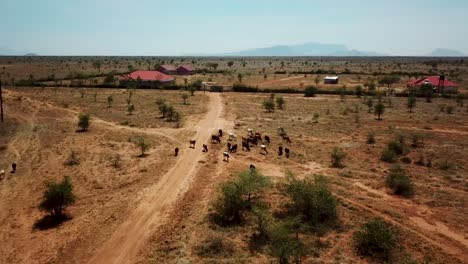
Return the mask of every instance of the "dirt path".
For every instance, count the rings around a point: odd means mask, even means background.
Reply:
[[[164,220],[164,214],[178,196],[188,188],[188,183],[196,171],[198,162],[204,156],[200,148],[202,144],[208,141],[212,133],[221,127],[225,122],[221,115],[223,110],[223,106],[221,98],[219,94],[210,94],[210,101],[208,113],[195,127],[188,129],[193,129],[197,131],[196,135],[193,139],[197,141],[197,147],[195,150],[183,151],[174,167],[165,174],[159,182],[150,188],[148,196],[142,198],[141,203],[123,224],[119,227],[105,244],[101,248],[97,249],[96,253],[88,263],[131,263],[136,262],[139,254],[142,249],[151,235]]]

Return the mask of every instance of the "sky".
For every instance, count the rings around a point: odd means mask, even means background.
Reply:
[[[437,48],[456,49],[468,55],[468,0],[263,0],[71,0],[0,0],[0,53],[36,53],[42,55],[143,55],[152,56],[163,55],[212,54],[279,45],[298,44],[308,42],[343,44],[349,48],[395,55],[420,55],[428,53]]]

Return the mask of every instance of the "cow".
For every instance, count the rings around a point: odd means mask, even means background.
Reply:
[[[250,128],[247,129],[248,135],[249,136],[253,136],[254,134],[253,135],[253,130]]]
[[[258,140],[262,140],[262,137],[260,133],[256,132],[254,136],[254,138]]]
[[[250,167],[250,172],[253,173],[254,173],[256,169],[254,165],[252,164],[250,164],[249,169]]]
[[[279,146],[278,151],[278,156],[282,156],[283,154],[283,147],[281,146]]]
[[[211,142],[214,143],[219,143],[217,144],[221,143],[221,140],[219,136],[217,135],[212,135],[211,138]]]
[[[268,153],[267,149],[265,145],[261,145],[260,147],[261,147],[260,153],[268,154]]]
[[[291,143],[290,137],[288,136],[282,136],[283,141],[285,141],[289,143]]]
[[[5,171],[4,170],[0,170],[0,180],[2,180],[3,179],[5,175]]]
[[[244,150],[246,151],[250,151],[250,147],[248,143],[249,142],[242,142],[242,150],[246,149]]]
[[[285,154],[286,158],[289,158],[290,154],[290,149],[289,148],[285,148]]]
[[[17,164],[16,163],[12,163],[12,169],[11,173],[14,174],[16,172]]]
[[[230,156],[231,155],[227,152],[224,152],[223,155],[223,161],[228,162],[229,162]]]
[[[228,152],[231,148],[231,146],[232,146],[230,142],[229,143],[228,141],[227,146]]]
[[[189,143],[190,143],[189,148],[193,148],[194,149],[196,144],[196,140],[190,140]]]
[[[236,140],[236,136],[232,133],[229,133],[229,139],[227,140],[231,141],[235,141]]]
[[[223,136],[223,132],[222,129],[219,129],[218,132],[218,136],[221,137]]]
[[[175,149],[175,157],[179,156],[178,155],[179,149],[177,146]]]
[[[264,139],[268,144],[272,143],[270,141],[270,138],[267,134],[266,136],[265,134]]]
[[[234,153],[237,152],[238,146],[239,145],[236,144],[232,145],[232,146],[229,150],[230,153]]]
[[[258,145],[258,141],[257,138],[253,137],[254,138],[248,138],[247,141],[248,144],[256,145],[256,146]]]
[[[205,152],[208,152],[208,148],[206,144],[203,144],[203,150],[201,151]]]

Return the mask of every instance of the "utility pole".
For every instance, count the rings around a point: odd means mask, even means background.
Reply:
[[[0,106],[1,120],[2,124],[4,122],[3,107],[3,103],[2,88],[2,82],[0,78]]]

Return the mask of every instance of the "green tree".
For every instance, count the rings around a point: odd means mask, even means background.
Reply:
[[[386,179],[386,183],[387,187],[391,188],[394,194],[399,195],[406,197],[409,197],[413,195],[414,191],[414,186],[411,179],[407,174],[405,170],[399,165],[394,165],[390,170],[390,171]]]
[[[78,116],[78,125],[81,129],[81,131],[87,131],[90,125],[90,115],[85,113],[80,113]]]
[[[263,175],[257,171],[241,171],[238,175],[238,182],[239,186],[241,186],[243,194],[247,197],[247,201],[250,205],[252,197],[259,193],[264,189],[270,186],[271,182],[269,178]]]
[[[73,193],[73,186],[71,182],[69,177],[65,177],[61,182],[51,182],[47,183],[47,189],[44,193],[43,198],[39,206],[40,209],[46,211],[55,218],[60,218],[63,216],[63,212],[67,206],[73,204],[75,201],[75,196]]]
[[[274,225],[271,231],[271,254],[276,257],[277,257],[280,264],[285,264],[290,263],[290,259],[293,258],[295,263],[300,263],[301,258],[306,254],[306,249],[304,243],[297,238],[291,236],[292,231],[289,225],[279,222]]]
[[[407,105],[409,112],[412,112],[413,109],[416,105],[416,97],[415,97],[411,95],[411,96],[408,97]]]
[[[391,254],[397,243],[397,237],[395,233],[389,225],[382,220],[378,219],[373,219],[362,226],[360,230],[355,232],[353,236],[354,245],[358,253],[361,255],[367,256],[378,259],[387,260],[390,258]]]
[[[371,113],[372,109],[374,103],[372,98],[368,98],[366,102],[366,104],[368,108],[368,113]]]
[[[317,92],[317,88],[314,86],[308,86],[307,88],[306,86],[305,93],[305,97],[315,97],[315,96]]]
[[[98,71],[100,74],[101,70],[101,65],[102,65],[100,61],[96,61],[94,62],[93,63],[93,67],[99,70]]]
[[[229,61],[227,64],[230,68],[234,65],[234,61]]]
[[[282,96],[278,96],[276,99],[276,102],[278,109],[284,109],[285,100],[284,99]]]
[[[381,103],[380,102],[376,104],[374,110],[375,115],[377,115],[377,119],[380,120],[381,120],[381,116],[382,116],[385,110],[385,106]]]
[[[275,106],[275,104],[273,100],[272,99],[268,99],[263,102],[263,106],[266,111],[269,112],[269,113],[274,112]]]
[[[426,102],[431,103],[434,96],[434,90],[432,85],[428,83],[429,84],[424,84],[420,86],[420,90],[422,94],[426,97]]]
[[[146,151],[150,149],[151,145],[150,144],[146,138],[142,136],[138,136],[134,138],[134,144],[139,148],[141,152],[140,157],[144,157],[146,155]]]
[[[331,155],[331,160],[332,166],[336,168],[341,168],[345,166],[342,164],[344,159],[346,156],[346,154],[341,148],[335,147],[332,152]]]

